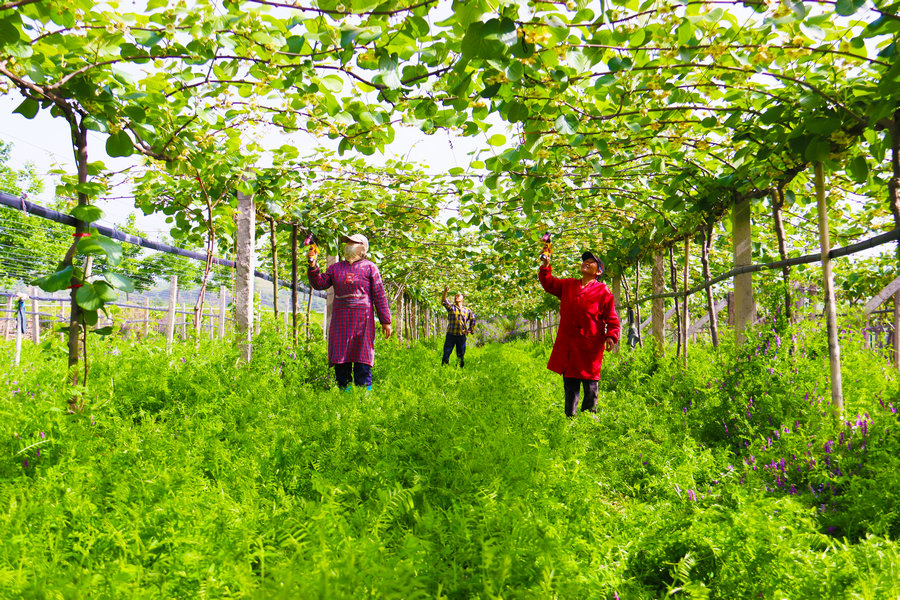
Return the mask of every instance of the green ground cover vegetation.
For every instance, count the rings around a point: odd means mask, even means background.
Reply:
[[[8,368],[0,378],[0,592],[2,598],[659,598],[896,598],[900,593],[900,438],[898,378],[880,356],[864,348],[858,331],[843,330],[845,422],[834,425],[828,403],[826,338],[804,327],[756,332],[744,347],[692,345],[687,367],[676,358],[657,358],[649,347],[607,356],[598,415],[563,416],[561,378],[545,370],[549,344],[521,341],[470,348],[465,369],[439,366],[439,339],[406,347],[379,341],[373,392],[334,390],[322,345],[294,350],[276,332],[263,331],[251,366],[242,366],[231,346],[204,340],[182,344],[169,356],[160,341],[102,340],[92,345],[84,413],[68,415],[62,342],[25,346],[22,367]]]

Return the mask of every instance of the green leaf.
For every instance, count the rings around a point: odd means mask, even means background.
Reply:
[[[841,125],[841,120],[836,116],[831,116],[829,117],[819,117],[810,119],[804,123],[807,130],[818,135],[827,136],[838,129]]]
[[[26,119],[33,119],[38,113],[40,106],[39,102],[31,98],[26,98],[13,112],[23,115]]]
[[[629,70],[634,65],[631,59],[627,57],[622,58],[618,57],[614,57],[608,61],[608,68],[613,72],[617,72],[623,70]]]
[[[818,137],[814,137],[807,146],[804,152],[804,157],[811,162],[821,162],[825,161],[830,153],[830,142],[826,139]]]
[[[340,76],[334,75],[327,75],[322,77],[320,81],[325,88],[333,92],[340,92],[343,88],[343,81]]]
[[[558,132],[564,135],[574,135],[577,131],[579,123],[576,118],[571,115],[560,115],[555,121],[554,125]]]
[[[110,238],[98,234],[94,234],[89,237],[82,238],[78,243],[78,250],[85,254],[105,254],[107,258],[107,263],[111,266],[115,266],[120,263],[122,256],[122,246]]]
[[[124,157],[131,156],[135,150],[131,139],[125,131],[120,131],[109,136],[106,142],[106,152],[111,157]]]
[[[129,293],[133,292],[135,289],[134,281],[129,277],[116,273],[105,273],[104,278],[114,287],[124,292]]]
[[[850,16],[852,15],[865,5],[865,0],[837,0],[835,7],[835,11],[838,15],[845,16]]]
[[[83,309],[83,316],[85,323],[89,326],[93,326],[97,324],[98,320],[98,315],[97,310],[93,310]]]
[[[524,74],[524,68],[521,62],[515,61],[509,64],[506,71],[506,75],[509,80],[515,82],[520,81]]]
[[[506,137],[501,134],[495,134],[488,139],[487,143],[492,146],[499,146],[503,145],[506,141]]]
[[[640,47],[644,45],[647,39],[647,28],[639,28],[633,33],[631,35],[629,42],[632,47]]]
[[[682,23],[677,30],[678,44],[682,46],[686,45],[690,40],[693,34],[693,25],[685,18]]]
[[[854,157],[847,165],[845,169],[852,179],[852,180],[858,183],[863,183],[867,180],[869,172],[869,168],[865,157],[861,156]]]
[[[50,293],[66,289],[69,287],[74,270],[71,265],[60,271],[47,275],[41,277],[34,280],[30,283],[39,287],[43,290]]]
[[[103,301],[94,288],[93,284],[87,282],[77,289],[76,294],[76,301],[79,306],[87,311],[96,311],[103,306]]]
[[[12,45],[19,41],[20,37],[20,32],[13,22],[13,18],[6,18],[4,19],[0,19],[0,46]]]
[[[97,281],[92,283],[95,294],[105,303],[115,301],[118,297],[118,295],[111,285],[103,281]]]
[[[86,223],[91,223],[103,217],[103,211],[97,207],[92,205],[78,205],[69,213],[76,218]]]
[[[114,327],[110,325],[103,327],[90,330],[88,332],[100,335],[105,336],[111,335],[114,331]]]

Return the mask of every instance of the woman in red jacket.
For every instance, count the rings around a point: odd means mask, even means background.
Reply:
[[[610,350],[619,339],[620,327],[613,297],[607,286],[597,280],[604,270],[603,262],[589,251],[582,253],[581,279],[571,278],[558,279],[554,277],[548,259],[543,257],[539,273],[540,283],[546,292],[560,298],[560,319],[557,335],[547,368],[564,376],[565,410],[567,416],[576,416],[580,388],[584,388],[584,397],[581,407],[582,412],[587,411],[596,412],[598,389],[604,350]]]

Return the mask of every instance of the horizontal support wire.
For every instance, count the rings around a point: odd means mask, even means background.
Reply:
[[[671,298],[679,298],[696,293],[724,280],[742,274],[812,263],[821,261],[822,257],[821,252],[770,263],[743,265],[689,289],[685,292],[671,292],[646,296],[638,299],[627,305],[639,304],[648,300]],[[896,228],[866,240],[840,248],[833,249],[828,252],[828,258],[833,259],[851,255],[869,249],[894,241],[900,240],[900,228]]]
[[[89,225],[106,237],[134,245],[203,262],[207,261],[207,255],[183,249],[122,232],[116,229],[96,224]],[[4,206],[56,222],[75,227],[78,221],[73,216],[34,203],[22,198],[0,191],[0,206]],[[326,298],[326,292],[318,290],[311,290],[306,286],[298,284],[298,290],[309,296],[312,291],[312,295],[322,298]],[[231,268],[236,268],[235,262],[230,260],[212,257],[211,263]],[[273,277],[256,269],[255,276],[266,281],[274,282]],[[292,289],[292,283],[279,278],[278,285],[288,289]]]

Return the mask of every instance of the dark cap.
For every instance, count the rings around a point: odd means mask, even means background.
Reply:
[[[589,250],[581,254],[581,263],[587,260],[591,260],[597,263],[597,273],[598,275],[605,270],[606,266],[602,263],[604,262],[598,258],[596,254],[595,254]]]

